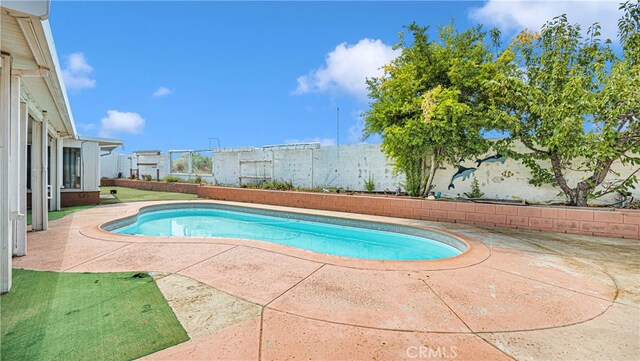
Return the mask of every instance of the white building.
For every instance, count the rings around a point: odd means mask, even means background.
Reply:
[[[27,253],[26,216],[29,197],[32,210],[32,230],[37,231],[48,229],[47,214],[49,210],[59,210],[66,198],[73,199],[83,192],[85,197],[88,191],[99,198],[99,164],[101,146],[108,150],[122,144],[116,140],[78,137],[65,89],[48,20],[49,10],[49,1],[2,1],[0,9],[0,172],[0,293],[6,293],[11,287],[11,256],[23,256]]]
[[[122,146],[122,141],[115,139],[81,136],[74,138],[68,138],[63,140],[61,145],[62,173],[59,177],[59,196],[55,203],[50,202],[48,210],[58,210],[63,207],[93,204],[98,204],[100,200],[100,172],[102,156],[109,154],[116,148]],[[27,163],[28,170],[27,175],[27,207],[31,208],[32,189],[29,181],[31,169]],[[30,155],[31,145],[28,145],[28,159]]]

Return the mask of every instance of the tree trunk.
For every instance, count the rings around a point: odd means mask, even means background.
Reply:
[[[436,163],[436,159],[435,152],[431,154],[431,163],[430,172],[427,183],[424,196],[425,195],[426,197],[432,186],[434,177],[438,166]]]
[[[424,195],[426,187],[427,180],[426,171],[426,159],[425,157],[421,157],[420,166],[420,188],[418,196],[420,196]]]
[[[555,179],[558,185],[565,194],[569,200],[568,205],[572,206],[576,205],[577,195],[576,189],[573,189],[569,187],[562,171],[563,168],[562,163],[558,155],[552,152],[549,156],[551,163]]]
[[[575,188],[569,188],[562,172],[562,163],[556,154],[551,154],[550,158],[555,178],[556,181],[569,200],[568,205],[573,206],[584,207],[588,206],[588,199],[593,193],[596,187],[602,183],[605,180],[608,173],[613,162],[613,159],[609,159],[604,161],[599,161],[593,173],[589,178],[578,183]]]
[[[588,199],[590,195],[591,195],[593,191],[593,187],[592,187],[583,181],[578,184],[571,192],[569,205],[581,207],[588,207]]]

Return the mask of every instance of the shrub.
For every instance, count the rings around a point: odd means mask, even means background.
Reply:
[[[194,177],[196,178],[191,178],[187,180],[187,183],[196,184],[201,184],[202,182],[202,178],[199,176]]]
[[[373,177],[370,173],[369,176],[368,180],[365,180],[364,186],[366,191],[369,193],[372,193],[375,189],[375,184],[373,178]]]
[[[639,200],[635,200],[630,202],[626,205],[626,208],[631,209],[640,209],[640,198]]]
[[[469,198],[482,198],[484,195],[480,188],[479,183],[475,175],[471,185],[471,192],[467,193],[464,193],[465,196]]]
[[[290,180],[289,182],[285,181],[272,180],[272,181],[265,183],[262,187],[263,189],[284,190],[290,190],[294,188],[292,183]]]
[[[163,178],[162,181],[167,182],[179,182],[183,181],[178,177],[169,175]]]

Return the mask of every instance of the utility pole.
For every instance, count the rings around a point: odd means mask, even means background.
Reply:
[[[339,107],[337,107],[337,126],[336,130],[337,136],[337,145],[339,148],[340,142],[340,136],[339,125],[340,127]]]
[[[339,128],[340,124],[340,114],[339,107],[337,107],[336,112],[336,142],[337,146],[336,169],[336,188],[339,189],[339,163],[340,155],[339,151],[340,141],[340,132]]]

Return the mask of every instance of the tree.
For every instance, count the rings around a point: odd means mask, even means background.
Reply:
[[[623,52],[621,58],[615,55],[608,40],[602,42],[598,23],[590,27],[587,38],[581,37],[580,26],[570,24],[563,14],[544,25],[540,33],[523,31],[502,54],[501,72],[490,84],[494,101],[493,117],[505,127],[510,136],[497,144],[501,151],[523,162],[532,172],[531,183],[535,185],[550,184],[559,187],[566,196],[569,205],[586,206],[590,198],[631,187],[637,182],[637,169],[627,178],[612,183],[597,191],[611,172],[611,164],[618,161],[631,166],[640,164],[640,129],[639,120],[640,90],[639,43],[638,34],[640,14],[638,3],[627,2],[621,6],[625,14],[619,23],[620,35]],[[574,184],[569,184],[566,175],[568,171],[585,172],[586,176]],[[520,151],[514,147],[517,141],[525,145],[527,151]]]
[[[458,164],[461,158],[469,158],[488,151],[489,144],[484,136],[484,130],[491,127],[490,119],[487,115],[489,100],[484,85],[495,76],[497,67],[487,41],[487,34],[480,26],[461,32],[456,31],[453,24],[439,28],[439,41],[430,41],[427,33],[428,27],[421,27],[414,23],[407,27],[413,42],[409,45],[404,34],[400,32],[400,39],[394,48],[402,50],[401,54],[384,68],[384,75],[379,78],[368,79],[369,96],[372,100],[370,110],[364,113],[365,123],[365,137],[375,133],[382,136],[382,149],[394,162],[396,171],[405,173],[407,193],[415,196],[424,195],[431,189],[434,176],[438,168],[445,163]],[[492,35],[494,43],[500,34],[493,31]]]
[[[195,174],[212,174],[213,170],[213,161],[212,157],[204,154],[194,152],[191,156],[192,168],[192,172]]]

